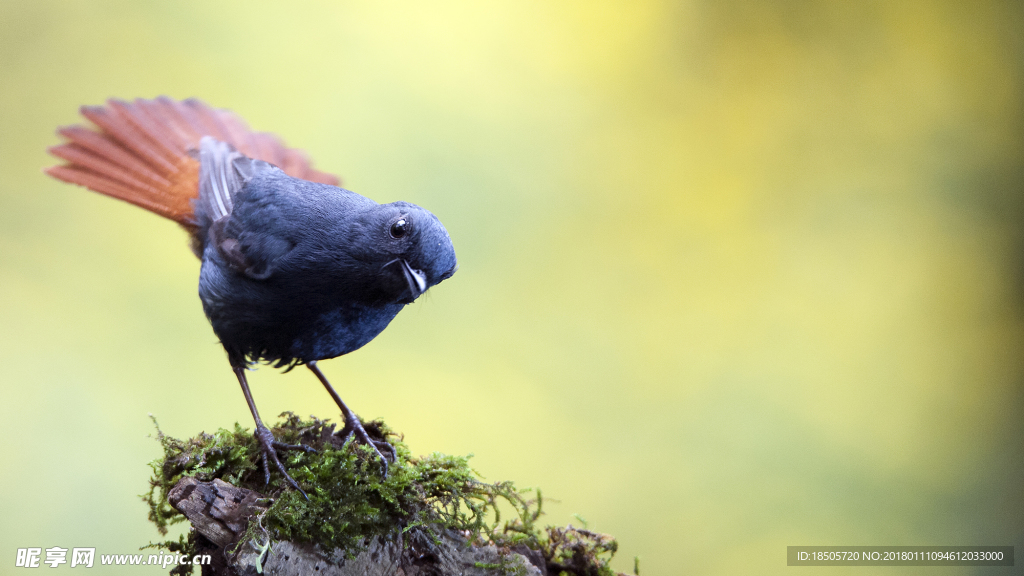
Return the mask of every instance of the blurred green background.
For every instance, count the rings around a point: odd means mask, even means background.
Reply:
[[[473,453],[475,467],[488,478],[544,488],[550,523],[577,523],[574,512],[621,541],[615,567],[628,572],[639,554],[642,574],[784,574],[786,545],[1015,545],[1024,552],[1024,35],[1024,7],[1018,2],[291,2],[3,1],[0,5],[0,462],[0,573],[13,573],[16,547],[97,547],[100,553],[128,553],[158,537],[136,495],[147,490],[148,462],[159,454],[148,412],[176,437],[252,420],[196,296],[198,266],[179,227],[139,209],[44,177],[56,126],[77,122],[77,107],[111,97],[198,96],[310,152],[319,168],[342,175],[346,187],[382,202],[404,199],[430,208],[448,226],[460,258],[460,273],[411,307],[365,349],[322,365],[348,403],[365,418],[384,417],[419,452]],[[331,400],[307,370],[282,375],[264,366],[253,377],[255,400],[266,417],[286,410],[337,418]],[[1007,574],[1014,569],[916,568],[914,574]],[[806,573],[892,574],[894,569],[803,569]],[[127,572],[96,567],[90,574]]]

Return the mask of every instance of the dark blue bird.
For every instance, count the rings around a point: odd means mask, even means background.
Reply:
[[[206,315],[224,347],[256,423],[255,433],[262,449],[266,482],[272,462],[294,488],[301,490],[280,462],[275,449],[308,449],[277,442],[259,416],[244,374],[249,364],[261,361],[288,368],[303,364],[313,371],[339,406],[345,419],[345,432],[374,448],[386,471],[387,461],[381,450],[395,456],[389,444],[372,440],[321,372],[316,362],[355,351],[378,335],[403,307],[458,270],[449,233],[431,212],[407,202],[381,204],[339,187],[336,177],[313,170],[302,152],[284,147],[274,135],[251,132],[239,118],[228,111],[212,109],[199,101],[162,98],[129,102],[110,100],[107,107],[82,107],[82,114],[100,128],[99,132],[76,126],[58,130],[69,142],[49,150],[70,163],[46,170],[50,175],[135,204],[180,223],[191,233],[193,249],[202,261],[198,290]]]

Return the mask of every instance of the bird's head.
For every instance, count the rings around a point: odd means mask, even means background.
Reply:
[[[458,267],[454,249],[448,233],[437,217],[427,210],[408,202],[397,202],[381,206],[376,216],[376,230],[374,234],[380,238],[383,260],[380,270],[380,278],[386,293],[396,301],[405,304],[412,302],[431,287],[452,276]]]

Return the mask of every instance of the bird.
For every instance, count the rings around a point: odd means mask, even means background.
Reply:
[[[44,170],[51,177],[130,203],[180,224],[188,233],[193,252],[201,261],[197,290],[205,314],[222,345],[254,419],[265,482],[269,485],[271,464],[299,493],[306,494],[281,463],[277,450],[313,450],[277,441],[259,416],[245,373],[258,362],[289,370],[304,364],[313,373],[339,407],[346,424],[341,433],[371,447],[385,477],[396,452],[387,442],[373,440],[324,375],[317,362],[354,352],[380,334],[403,308],[457,271],[458,264],[451,238],[439,219],[427,209],[402,201],[381,204],[341,187],[338,177],[315,169],[305,152],[288,147],[274,134],[254,131],[234,112],[211,107],[195,97],[179,101],[162,95],[154,99],[107,100],[106,105],[80,107],[80,114],[96,127],[66,126],[56,132],[66,141],[47,150],[65,163]]]

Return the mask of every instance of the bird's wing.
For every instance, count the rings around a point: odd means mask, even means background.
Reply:
[[[245,194],[241,194],[247,183],[257,176],[277,174],[284,178],[280,169],[264,161],[245,156],[228,144],[210,137],[204,137],[200,144],[199,192],[197,213],[201,210],[209,219],[209,230],[207,239],[221,255],[229,267],[254,279],[263,280],[271,275],[276,265],[294,246],[282,232],[288,229],[270,196],[278,196],[266,189],[247,190]]]
[[[225,142],[206,136],[200,141],[200,166],[198,196],[203,208],[214,223],[229,216],[233,209],[235,196],[255,173],[274,168],[266,162],[247,157]]]
[[[57,131],[67,142],[49,149],[50,153],[68,162],[45,170],[49,175],[134,204],[177,222],[194,231],[197,225],[192,202],[199,196],[200,142],[205,135],[226,143],[246,156],[278,166],[288,175],[313,182],[339,185],[337,176],[314,170],[304,151],[287,148],[275,135],[251,131],[244,121],[230,111],[214,109],[197,99],[178,101],[165,97],[152,100],[136,99],[133,103],[112,99],[104,106],[82,106],[81,114],[99,128],[94,130],[81,126],[64,127]]]

